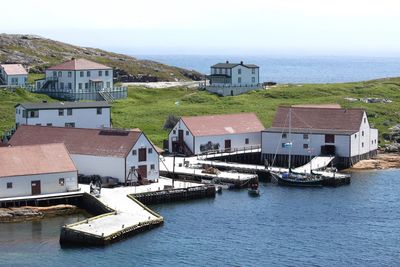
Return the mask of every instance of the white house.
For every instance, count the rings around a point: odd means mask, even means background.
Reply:
[[[209,91],[223,96],[234,95],[245,93],[251,90],[259,89],[261,88],[259,78],[259,66],[252,64],[244,64],[243,61],[239,63],[230,63],[227,60],[226,63],[219,63],[211,66],[211,72],[209,76],[209,85],[205,87]]]
[[[66,127],[89,128],[111,128],[111,106],[108,102],[102,101],[98,101],[96,102],[59,102],[49,103],[45,102],[39,103],[22,103],[15,106],[16,127],[23,125],[34,125],[51,126]]]
[[[27,83],[28,73],[24,67],[20,64],[1,64],[0,67],[0,85],[6,85],[21,86],[25,86]]]
[[[229,151],[259,146],[261,145],[261,131],[265,129],[261,122],[254,113],[242,113],[238,114],[215,115],[203,116],[182,117],[174,127],[169,134],[168,146],[169,151],[173,153],[178,153],[187,155],[204,153],[208,151]]]
[[[79,174],[88,175],[99,175],[103,177],[110,177],[117,178],[120,183],[127,184],[131,182],[135,182],[141,179],[154,180],[158,179],[159,175],[159,155],[152,143],[147,138],[144,133],[137,129],[128,130],[110,129],[91,129],[60,127],[21,125],[12,137],[8,143],[14,146],[35,144],[58,143],[64,143],[68,150],[78,170]]]
[[[301,165],[307,163],[311,156],[328,155],[335,155],[335,164],[341,167],[348,167],[362,159],[366,159],[376,154],[378,147],[378,133],[377,129],[371,128],[366,113],[363,109],[346,109],[334,106],[326,107],[322,107],[315,106],[307,106],[279,107],[276,114],[271,128],[269,128],[262,132],[262,153],[263,159],[268,161],[269,164],[287,166],[289,150],[291,151],[293,165]],[[289,134],[289,120],[291,123],[291,134]],[[290,149],[288,144],[292,144]]]
[[[13,147],[0,147],[0,198],[18,197],[25,196],[60,193],[78,190],[77,170],[64,144],[55,144],[33,145]]]
[[[82,100],[99,100],[101,98],[105,100],[124,98],[127,96],[127,91],[126,87],[113,87],[113,68],[85,59],[73,59],[58,65],[46,69],[45,74],[45,79],[37,80],[35,84],[38,91],[49,95],[55,98],[66,99],[71,101]]]

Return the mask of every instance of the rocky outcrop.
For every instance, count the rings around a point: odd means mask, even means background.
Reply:
[[[104,64],[114,68],[116,73],[115,77],[117,82],[145,82],[168,81],[180,81],[199,80],[204,76],[198,72],[170,66],[153,61],[147,60],[139,60],[133,57],[121,54],[114,53],[95,48],[80,47],[44,38],[34,35],[0,34],[0,62],[5,63],[17,63],[25,65],[31,73],[42,73],[46,67],[63,62],[72,58],[84,58]]]
[[[0,222],[16,222],[28,220],[39,219],[45,217],[61,215],[71,214],[79,212],[79,210],[76,206],[63,204],[59,205],[47,207],[33,207],[29,206],[12,208],[0,208]]]

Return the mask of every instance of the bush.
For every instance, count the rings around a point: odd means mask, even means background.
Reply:
[[[172,114],[169,114],[164,124],[163,129],[166,130],[172,130],[175,125],[177,124],[180,119],[180,118]]]

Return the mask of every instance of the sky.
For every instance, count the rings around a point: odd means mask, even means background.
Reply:
[[[355,55],[378,56],[400,56],[400,0],[337,0],[333,1],[319,0],[162,0],[114,0],[110,1],[98,0],[69,0],[64,2],[51,0],[13,0],[1,2],[0,33],[13,33],[34,34],[53,39],[78,45],[94,47],[137,55],[146,54],[201,54],[214,55],[221,54],[272,55],[277,54],[286,55]]]

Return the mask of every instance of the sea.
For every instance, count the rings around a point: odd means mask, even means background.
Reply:
[[[400,76],[400,57],[377,57],[355,56],[259,56],[241,56],[243,57],[224,55],[225,56],[207,55],[132,55],[141,59],[148,59],[175,66],[197,71],[204,74],[210,74],[210,66],[219,62],[224,62],[228,61],[234,63],[242,62],[250,64],[257,64],[260,68],[260,81],[265,82],[270,81],[280,83],[331,83],[352,82],[370,80],[374,79]]]
[[[0,266],[252,266],[400,266],[400,170],[373,171],[355,172],[350,185],[334,188],[294,188],[282,187],[269,183],[261,183],[261,194],[258,198],[249,196],[246,190],[224,191],[215,198],[151,206],[151,208],[162,215],[166,223],[160,227],[103,248],[72,248],[64,249],[59,246],[60,227],[65,224],[83,220],[83,215],[73,215],[30,222],[7,224],[0,224]]]

